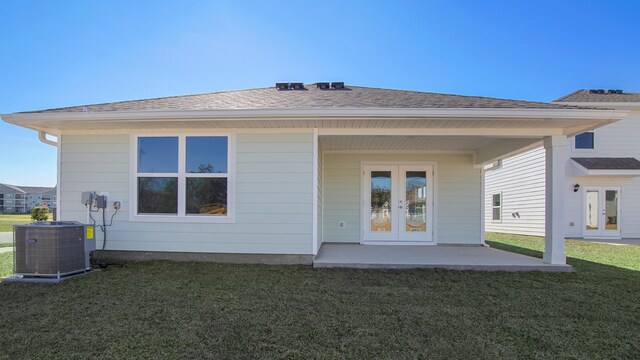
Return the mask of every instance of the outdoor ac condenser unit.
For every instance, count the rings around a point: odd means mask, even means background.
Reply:
[[[14,225],[14,274],[28,277],[61,277],[90,270],[90,252],[96,249],[93,226],[74,222],[53,221],[49,222],[44,221],[23,225]]]

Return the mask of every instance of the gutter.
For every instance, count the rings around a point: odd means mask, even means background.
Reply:
[[[126,121],[137,120],[141,121],[176,120],[180,119],[189,120],[263,120],[274,119],[307,120],[311,118],[391,118],[461,118],[471,120],[485,119],[489,120],[522,118],[531,119],[572,119],[619,120],[627,115],[627,111],[584,109],[512,109],[478,108],[439,108],[435,109],[397,108],[326,108],[322,109],[232,109],[210,110],[164,110],[140,111],[64,112],[17,113],[0,115],[3,120],[13,124],[80,121]]]

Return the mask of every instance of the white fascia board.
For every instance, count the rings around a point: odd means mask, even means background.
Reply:
[[[56,112],[4,114],[0,116],[4,121],[15,124],[54,121],[92,121],[171,120],[182,119],[186,120],[275,119],[294,119],[307,120],[311,118],[413,118],[454,118],[474,120],[479,119],[493,120],[498,119],[569,119],[618,120],[627,115],[627,111],[583,109],[501,109],[467,108],[412,109],[366,108],[332,108],[328,109],[249,109],[227,110],[200,110],[178,111],[173,110],[159,111],[116,111],[94,112]]]

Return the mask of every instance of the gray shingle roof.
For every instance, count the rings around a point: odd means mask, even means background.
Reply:
[[[37,193],[41,194],[55,191],[55,187],[41,187],[23,186],[19,186],[2,183],[0,183],[0,190],[6,191],[6,188],[14,190],[10,192],[21,193],[25,193],[30,194]]]
[[[41,194],[52,192],[53,192],[55,188],[47,187],[38,187],[24,186],[20,186],[20,190],[21,189],[27,193],[34,194],[32,193]]]
[[[313,83],[305,86],[307,90],[278,90],[274,87],[209,93],[117,102],[32,111],[29,113],[66,112],[84,112],[171,110],[212,110],[235,109],[303,109],[340,108],[512,108],[555,109],[576,108],[568,105],[484,97],[455,95],[412,91],[350,86],[343,90],[320,90]]]
[[[585,168],[589,170],[640,170],[640,161],[634,158],[615,158],[605,157],[599,158],[593,157],[595,158],[572,158],[572,160],[576,162]]]
[[[609,94],[606,90],[603,94],[596,93],[592,93],[591,90],[578,90],[574,92],[554,100],[554,102],[618,102],[622,103],[635,102],[640,102],[640,93],[628,93],[624,92],[620,94],[614,93]]]
[[[0,183],[0,193],[25,193],[25,191],[24,191],[18,187],[13,185]]]

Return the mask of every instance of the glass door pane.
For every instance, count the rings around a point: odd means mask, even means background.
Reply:
[[[585,224],[585,230],[592,231],[599,230],[599,190],[588,190],[586,193],[586,198],[585,211],[586,215]]]
[[[426,171],[407,171],[405,179],[405,207],[404,205],[406,219],[405,226],[405,231],[410,232],[426,232],[427,228],[426,215],[427,217],[427,184]]]
[[[618,190],[605,190],[605,230],[618,230]]]
[[[371,196],[370,232],[391,232],[392,226],[392,212],[391,208],[392,200],[392,175],[391,171],[372,171],[370,184]]]

